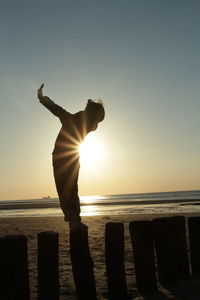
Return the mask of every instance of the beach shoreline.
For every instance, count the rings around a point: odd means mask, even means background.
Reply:
[[[22,234],[26,236],[28,240],[28,252],[29,272],[30,280],[31,300],[37,299],[37,233],[45,231],[54,231],[59,233],[59,265],[60,287],[60,299],[76,299],[75,295],[75,291],[71,266],[69,240],[69,224],[64,222],[63,217],[51,217],[45,216],[43,217],[26,217],[0,218],[0,237],[7,235],[15,235]],[[125,261],[127,284],[129,293],[134,295],[136,293],[135,272],[134,268],[132,250],[128,225],[130,221],[143,220],[151,220],[156,218],[179,215],[183,215],[187,218],[191,216],[200,216],[198,213],[194,213],[176,214],[154,214],[136,215],[132,214],[111,216],[87,216],[82,217],[82,222],[86,224],[88,227],[89,242],[91,255],[94,263],[94,272],[95,274],[98,299],[107,299],[107,288],[105,268],[105,259],[104,255],[105,249],[105,224],[108,222],[121,222],[124,224],[125,240]]]

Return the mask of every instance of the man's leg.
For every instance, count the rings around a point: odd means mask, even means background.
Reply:
[[[65,221],[68,222],[75,221],[79,222],[81,221],[80,214],[80,200],[78,194],[78,184],[79,166],[79,162],[75,162],[69,166],[64,170],[62,170],[62,173],[60,172],[61,168],[64,164],[67,165],[65,160],[59,159],[61,160],[55,160],[53,161],[54,173],[54,177],[58,194],[61,208],[65,216]]]

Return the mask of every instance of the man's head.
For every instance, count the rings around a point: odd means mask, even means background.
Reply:
[[[100,100],[99,100],[96,102],[90,99],[89,99],[86,106],[85,111],[87,115],[87,117],[88,129],[91,131],[96,130],[97,127],[99,122],[103,121],[103,120],[105,116],[105,112],[102,101]]]

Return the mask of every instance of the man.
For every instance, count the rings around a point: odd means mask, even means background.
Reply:
[[[80,200],[78,194],[78,178],[80,165],[79,162],[79,146],[83,141],[85,137],[88,133],[97,129],[98,125],[105,117],[105,111],[102,102],[96,102],[90,99],[88,101],[85,110],[72,114],[53,102],[49,97],[43,95],[43,91],[44,83],[38,90],[38,97],[41,103],[52,113],[60,119],[62,126],[56,140],[54,149],[52,154],[53,158],[53,164],[54,176],[61,207],[65,217],[65,222],[69,221],[70,227],[76,227],[81,222],[80,211]]]

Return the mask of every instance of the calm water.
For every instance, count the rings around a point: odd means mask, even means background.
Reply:
[[[98,215],[109,215],[132,214],[146,214],[175,213],[193,213],[200,212],[200,190],[195,191],[183,191],[175,192],[155,193],[114,195],[104,196],[95,196],[81,197],[81,216]],[[32,216],[36,217],[47,216],[62,216],[62,213],[59,207],[59,202],[57,198],[52,198],[48,199],[32,199],[12,201],[0,201],[0,217],[21,217]]]

